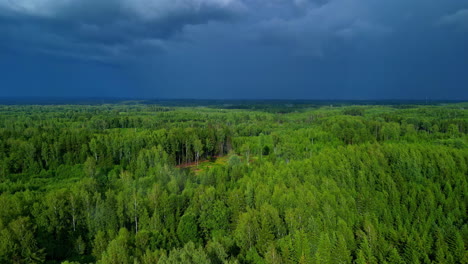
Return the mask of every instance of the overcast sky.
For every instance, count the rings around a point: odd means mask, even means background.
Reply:
[[[0,0],[0,97],[22,96],[61,97],[110,97],[252,99],[426,99],[455,99],[468,100],[468,0],[128,0]]]

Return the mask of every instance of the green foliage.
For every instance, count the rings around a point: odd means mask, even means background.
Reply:
[[[198,226],[196,217],[193,213],[187,212],[181,218],[179,222],[177,230],[177,234],[180,240],[183,244],[185,244],[191,241],[196,242],[199,238]]]
[[[130,235],[127,229],[123,228],[119,232],[118,236],[113,240],[109,244],[106,250],[102,254],[102,259],[97,263],[104,264],[112,263],[119,264],[127,264],[132,262],[131,250],[130,239]]]
[[[176,264],[180,263],[195,264],[209,264],[210,260],[202,248],[196,248],[192,242],[190,242],[180,249],[175,249],[170,251],[169,256],[162,255],[157,264]]]
[[[462,105],[424,106],[411,105],[334,107],[315,105],[289,106],[246,104],[227,107],[165,107],[148,104],[114,105],[0,106],[0,263],[367,263],[468,263],[468,223],[466,195],[468,191],[468,113]]]

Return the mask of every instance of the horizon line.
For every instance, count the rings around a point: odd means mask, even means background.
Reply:
[[[468,99],[461,99],[431,98],[367,98],[363,99],[349,98],[341,98],[337,99],[329,98],[288,98],[284,99],[280,98],[188,98],[166,97],[142,97],[120,96],[0,96],[0,101],[9,100],[36,100],[40,101],[53,100],[122,100],[145,101],[163,101],[161,100],[180,101],[400,101],[405,102],[403,101],[438,102],[461,102],[468,101]]]

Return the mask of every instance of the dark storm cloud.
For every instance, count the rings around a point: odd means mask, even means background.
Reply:
[[[414,34],[436,30],[436,23],[443,24],[449,27],[460,27],[468,25],[466,21],[468,12],[461,8],[468,6],[466,2],[457,0],[448,2],[431,0],[426,1],[420,0],[404,1],[343,0],[315,1],[297,0],[299,1],[273,1],[289,7],[290,10],[300,10],[300,12],[294,11],[283,13],[266,12],[271,16],[266,16],[256,24],[256,32],[260,41],[267,45],[289,46],[292,51],[321,56],[327,54],[326,49],[338,45],[359,43],[363,41],[384,40],[391,37],[399,38],[401,33],[410,31]],[[267,1],[262,1],[265,9],[276,9],[268,5]]]
[[[230,20],[242,9],[242,4],[227,0],[162,0],[158,1],[142,0],[103,0],[99,1],[85,0],[70,0],[64,1],[42,0],[28,0],[8,1],[0,1],[0,33],[8,39],[2,45],[19,46],[29,46],[38,51],[91,59],[104,58],[110,59],[119,58],[133,52],[138,53],[145,49],[156,50],[163,48],[162,42],[183,29],[187,25],[202,24],[212,20]]]
[[[120,58],[133,53],[140,54],[144,51],[157,51],[165,48],[167,41],[175,38],[184,39],[184,30],[187,25],[204,25],[210,21],[225,21],[238,17],[237,23],[225,25],[223,38],[229,38],[229,33],[238,32],[237,38],[269,45],[277,45],[290,49],[293,53],[323,56],[327,46],[357,39],[371,37],[381,37],[392,33],[395,27],[407,24],[425,23],[429,25],[436,23],[447,26],[467,27],[468,9],[461,9],[451,14],[442,13],[450,7],[457,6],[456,1],[450,4],[432,0],[426,1],[416,0],[411,3],[404,1],[395,1],[391,4],[368,0],[179,0],[68,0],[64,1],[50,0],[20,0],[14,1],[0,0],[0,33],[8,38],[2,45],[18,46],[27,46],[40,51],[93,59],[98,58]],[[432,10],[440,10],[438,15]]]
[[[70,94],[78,94],[82,83],[98,81],[102,84],[111,83],[116,87],[112,95],[215,98],[342,98],[364,99],[373,98],[415,98],[430,96],[446,99],[468,97],[466,71],[468,67],[468,3],[464,0],[397,0],[391,1],[359,0],[88,0],[0,0],[0,56],[7,54],[0,62],[0,68],[8,71],[9,65],[16,65],[15,71],[23,72],[38,78],[36,82],[10,77],[10,84],[16,84],[14,80],[26,87],[34,83],[44,83],[50,80],[54,81],[47,93],[54,93],[71,82],[37,66],[46,61],[49,68],[73,71],[74,79],[82,75],[82,80],[73,83]],[[103,95],[108,88],[96,88],[96,94]]]

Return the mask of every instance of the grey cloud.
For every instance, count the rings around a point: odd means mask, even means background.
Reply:
[[[212,20],[228,20],[234,18],[243,8],[242,3],[234,0],[102,0],[98,1],[88,0],[18,0],[14,1],[0,0],[0,33],[7,36],[13,46],[21,45],[57,55],[77,53],[78,56],[104,59],[127,58],[132,57],[132,53],[150,52],[159,51],[164,47],[163,42],[179,32],[187,25],[202,24]]]
[[[393,38],[401,38],[405,41],[404,35],[413,32],[413,34],[424,35],[436,19],[440,18],[442,14],[461,10],[441,19],[443,25],[456,25],[456,27],[466,29],[467,24],[467,9],[459,9],[468,5],[465,0],[454,0],[449,2],[433,0],[394,1],[354,0],[331,0],[327,1],[299,0],[273,0],[271,1],[258,1],[256,8],[265,16],[260,16],[256,24],[250,26],[249,32],[257,34],[257,40],[266,45],[281,48],[282,52],[288,52],[294,55],[301,54],[321,57],[328,54],[329,50],[338,47],[351,46],[368,41],[383,41]]]
[[[88,56],[94,60],[110,60],[144,58],[149,54],[159,54],[170,46],[177,47],[176,41],[188,41],[193,44],[200,43],[204,45],[224,45],[223,39],[243,43],[273,47],[294,55],[323,57],[331,46],[350,44],[371,39],[381,39],[416,26],[423,27],[441,17],[444,12],[448,14],[440,19],[439,25],[456,25],[461,28],[467,28],[468,8],[453,13],[455,7],[467,6],[460,0],[454,0],[449,4],[434,0],[394,1],[354,0],[98,0],[0,0],[0,34],[8,36],[8,41],[0,44],[25,49],[29,47],[51,53],[76,55],[84,58]]]
[[[304,5],[303,15],[299,16],[295,16],[291,18],[277,17],[259,22],[258,27],[260,32],[259,37],[260,42],[270,45],[289,46],[295,55],[302,54],[302,55],[323,56],[328,45],[332,42],[342,42],[357,38],[378,37],[384,36],[389,34],[393,31],[391,27],[374,20],[372,12],[374,11],[364,1],[346,0],[337,0],[326,2],[314,2],[302,0],[300,1],[294,1],[298,6]]]
[[[454,13],[441,17],[439,21],[438,22],[439,25],[446,26],[454,26],[460,29],[464,30],[468,30],[468,9],[461,9]]]
[[[418,98],[426,96],[437,98],[458,98],[467,96],[466,87],[468,78],[465,72],[468,66],[467,53],[468,37],[465,33],[467,0],[397,0],[391,1],[361,0],[108,0],[0,0],[0,69],[8,74],[1,81],[1,87],[16,87],[2,93],[21,95],[37,94],[41,95],[74,94],[78,95],[195,97],[229,98],[246,96],[250,98]]]

